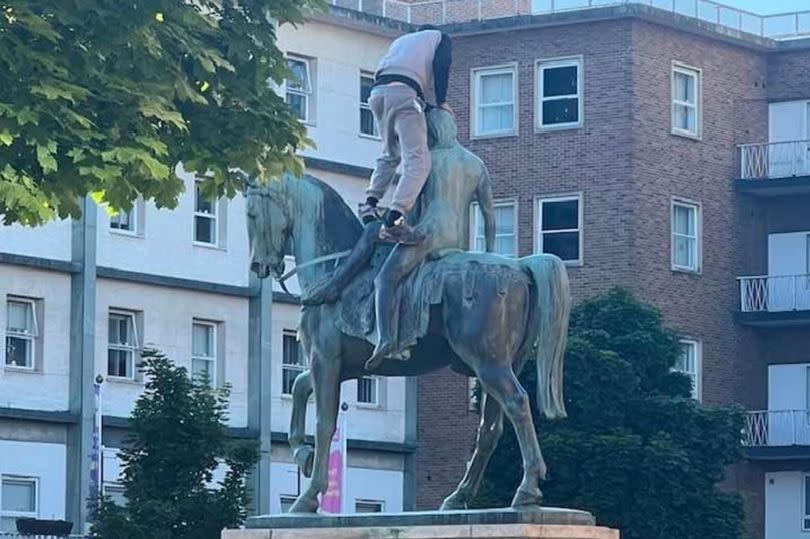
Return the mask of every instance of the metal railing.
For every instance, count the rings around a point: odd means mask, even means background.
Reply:
[[[785,142],[750,144],[740,145],[741,179],[763,179],[786,178],[800,176],[810,176],[810,140],[786,141]]]
[[[743,441],[744,445],[749,447],[810,445],[810,410],[769,410],[748,412],[746,418],[745,433]]]
[[[633,4],[649,6],[719,25],[733,30],[775,39],[787,39],[810,35],[810,10],[805,11],[763,16],[710,0],[433,0],[409,2],[398,0],[330,0],[333,5],[414,24],[445,24],[485,20],[531,14],[545,14],[600,7]]]
[[[741,311],[746,312],[776,312],[810,310],[810,275],[804,274],[802,275],[770,276],[754,276],[738,278],[740,285],[740,293]]]

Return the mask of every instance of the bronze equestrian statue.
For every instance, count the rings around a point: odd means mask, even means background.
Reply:
[[[432,249],[400,283],[396,346],[407,351],[408,361],[386,356],[372,373],[365,367],[375,345],[376,323],[373,302],[375,277],[398,246],[368,245],[362,241],[378,223],[364,227],[333,188],[308,175],[297,179],[289,176],[265,186],[251,184],[246,191],[251,267],[259,277],[283,276],[286,247],[291,244],[304,299],[323,293],[324,282],[340,282],[342,293],[334,302],[303,306],[298,333],[311,368],[298,376],[293,387],[294,400],[289,439],[296,462],[313,481],[294,503],[291,512],[317,512],[319,495],[327,490],[328,448],[336,426],[340,383],[370,374],[388,376],[417,376],[449,365],[455,372],[479,378],[483,389],[482,416],[475,447],[465,475],[455,491],[446,498],[441,509],[465,509],[472,500],[501,433],[504,413],[514,426],[522,454],[524,474],[511,505],[519,509],[535,508],[543,501],[538,482],[547,474],[531,414],[528,395],[515,376],[530,359],[535,361],[538,374],[537,406],[549,418],[566,417],[563,396],[563,363],[570,308],[570,293],[565,266],[557,256],[544,254],[512,259],[489,253],[470,253],[452,248],[462,246],[457,238],[448,251]],[[453,188],[459,160],[471,164],[468,151],[456,144],[432,150],[433,171],[419,203],[427,219],[433,196],[447,196]],[[306,400],[314,390],[318,418],[314,452],[305,442]],[[432,111],[427,120],[432,133],[456,133],[452,116],[442,111]],[[349,251],[353,254],[334,271],[329,265],[335,254]],[[470,217],[466,210],[455,230],[465,231]],[[456,189],[484,200],[486,195],[459,185]],[[430,182],[451,182],[447,185],[430,187]],[[464,178],[469,185],[481,179]]]

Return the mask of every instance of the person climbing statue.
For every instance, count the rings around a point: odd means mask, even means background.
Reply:
[[[481,160],[458,143],[457,128],[453,115],[445,110],[433,109],[427,113],[428,140],[432,158],[432,167],[424,188],[412,213],[415,231],[426,239],[416,245],[395,245],[382,266],[374,281],[377,345],[365,368],[372,370],[377,369],[385,357],[408,358],[402,354],[398,335],[401,287],[405,279],[427,258],[437,258],[454,251],[465,250],[469,247],[469,228],[471,203],[477,202],[484,221],[486,250],[493,253],[495,244],[495,216],[490,177],[487,168]],[[375,250],[380,223],[367,225],[362,236],[349,255],[324,282],[315,287],[302,300],[303,305],[316,305],[336,302],[347,284],[367,266]]]
[[[420,244],[426,238],[407,223],[405,217],[412,209],[430,172],[431,164],[425,115],[425,90],[433,84],[437,106],[452,113],[447,101],[447,90],[452,54],[450,37],[432,26],[428,25],[395,39],[379,63],[368,102],[382,140],[382,149],[366,191],[367,201],[361,204],[358,213],[365,225],[377,219],[384,220],[378,238],[389,243]],[[399,164],[402,163],[402,173],[394,192],[388,212],[383,213],[377,205],[392,182]]]

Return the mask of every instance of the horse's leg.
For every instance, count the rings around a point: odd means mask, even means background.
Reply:
[[[301,373],[296,377],[293,387],[293,403],[289,433],[289,445],[295,461],[305,477],[311,477],[314,455],[313,450],[305,441],[306,416],[308,399],[313,390],[310,370]]]
[[[482,414],[477,436],[475,449],[463,478],[455,491],[445,499],[441,507],[443,511],[449,510],[466,509],[474,497],[479,487],[485,470],[503,432],[503,412],[501,406],[492,396],[483,393]]]
[[[339,354],[324,355],[321,350],[312,352],[310,357],[312,362],[311,371],[312,381],[314,385],[317,417],[315,440],[315,453],[313,466],[312,479],[308,488],[301,494],[293,505],[290,511],[296,513],[309,513],[316,512],[319,506],[318,495],[326,491],[328,484],[328,460],[330,443],[335,431],[339,400],[340,381],[340,358]]]
[[[511,368],[504,366],[489,366],[479,363],[478,376],[485,391],[499,402],[513,425],[517,436],[523,460],[524,475],[512,502],[512,507],[519,509],[539,506],[542,500],[542,493],[539,488],[539,481],[545,478],[546,466],[538,443],[530,408],[530,400],[526,391],[520,384]]]

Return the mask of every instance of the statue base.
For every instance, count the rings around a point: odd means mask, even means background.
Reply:
[[[248,518],[245,529],[223,531],[221,539],[540,539],[619,539],[619,531],[596,526],[594,516],[584,511],[555,508],[543,508],[535,511],[517,511],[508,509],[435,512],[379,513],[336,515],[311,515],[289,514],[273,516],[260,516]]]

